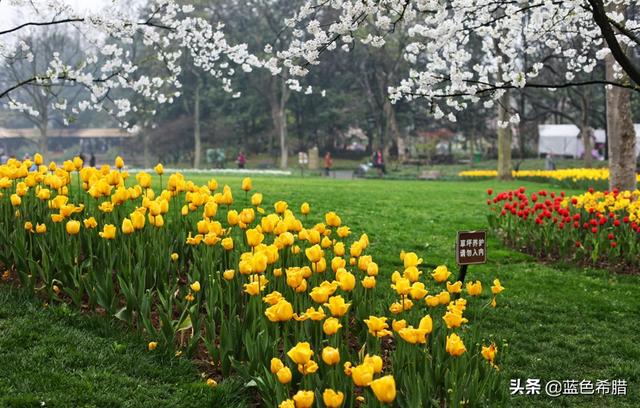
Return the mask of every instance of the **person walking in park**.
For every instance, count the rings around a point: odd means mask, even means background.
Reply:
[[[378,171],[379,176],[386,174],[386,169],[383,156],[381,149],[377,149],[374,153],[372,159],[373,165]]]
[[[332,159],[331,153],[328,151],[327,151],[324,157],[324,164],[325,172],[325,176],[330,176],[330,172],[333,164]]]
[[[239,169],[245,169],[246,159],[244,152],[242,151],[240,151],[237,158],[237,164]]]

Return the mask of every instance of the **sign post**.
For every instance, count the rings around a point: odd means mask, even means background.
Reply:
[[[459,231],[457,235],[456,246],[456,263],[461,266],[459,280],[464,283],[468,267],[468,265],[475,264],[481,264],[486,263],[487,250],[486,237],[486,231]]]

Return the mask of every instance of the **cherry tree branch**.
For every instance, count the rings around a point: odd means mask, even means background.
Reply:
[[[600,29],[604,38],[606,41],[613,56],[628,76],[635,84],[640,85],[640,71],[631,61],[619,43],[611,26],[602,0],[588,0],[592,7],[592,12],[594,20]]]

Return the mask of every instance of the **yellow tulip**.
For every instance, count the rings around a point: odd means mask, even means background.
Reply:
[[[148,350],[151,351],[155,350],[157,348],[158,344],[158,343],[153,341],[148,343]]]
[[[225,238],[221,241],[221,243],[222,247],[226,250],[228,251],[232,250],[234,246],[233,239],[229,237]]]
[[[340,391],[336,391],[332,389],[325,389],[323,393],[323,401],[327,408],[339,408],[343,404],[344,398],[344,394]]]
[[[279,370],[283,368],[284,366],[283,362],[278,358],[272,358],[270,362],[270,371],[274,374],[276,374]]]
[[[129,218],[124,218],[122,222],[121,229],[123,233],[123,234],[127,235],[132,234],[135,230],[133,224]]]
[[[21,197],[16,194],[12,194],[10,197],[10,201],[12,205],[12,206],[16,207],[20,205],[21,203]]]
[[[309,408],[313,405],[314,399],[314,391],[309,391],[299,390],[293,397],[295,404],[295,408]]]
[[[415,344],[418,343],[422,344],[426,343],[426,335],[427,335],[426,331],[418,328],[417,329],[412,326],[408,326],[399,330],[398,333],[403,340],[411,344]]]
[[[141,187],[145,189],[151,188],[151,184],[152,180],[151,175],[145,172],[141,172],[136,175],[136,179]]]
[[[135,211],[130,214],[131,220],[133,227],[137,230],[139,230],[143,228],[145,224],[145,216],[139,211]]]
[[[230,269],[224,271],[223,274],[224,279],[230,281],[228,280],[232,280],[235,274],[235,270]]]
[[[277,214],[282,214],[287,210],[288,206],[288,204],[284,201],[278,201],[274,204],[274,208]]]
[[[311,351],[310,344],[307,342],[299,342],[287,352],[287,356],[293,361],[297,364],[306,364],[310,360],[314,353],[312,349]]]
[[[443,319],[449,329],[460,327],[462,324],[468,322],[468,319],[464,318],[461,313],[454,312],[450,311],[448,311],[443,317]]]
[[[71,220],[67,222],[66,227],[66,232],[70,235],[76,235],[79,233],[80,229],[80,221]]]
[[[309,203],[305,202],[301,205],[300,210],[301,214],[306,215],[308,215],[310,211],[310,207]]]
[[[314,321],[319,321],[323,320],[326,316],[324,310],[320,305],[317,309],[317,310],[312,307],[310,307],[305,311],[305,315],[310,319]]]
[[[307,240],[312,244],[319,244],[321,240],[321,235],[319,231],[314,229],[310,230],[308,230],[308,236]]]
[[[151,224],[158,228],[161,228],[164,224],[164,219],[162,215],[158,215],[155,217],[151,218]]]
[[[118,155],[115,159],[114,164],[116,168],[121,169],[124,167],[124,160],[119,156]]]
[[[320,246],[316,244],[311,247],[307,248],[305,251],[307,258],[310,262],[315,263],[319,262],[322,257],[323,257],[324,253]]]
[[[355,275],[349,272],[345,271],[345,272],[339,275],[340,276],[336,275],[341,289],[348,292],[348,291],[352,291],[355,287],[356,282]]]
[[[37,196],[40,200],[45,201],[49,199],[51,195],[51,193],[49,189],[40,189],[40,190],[37,194]]]
[[[315,361],[311,360],[305,364],[304,365],[300,364],[297,367],[299,372],[304,375],[312,374],[316,372],[319,368],[318,364]]]
[[[296,408],[295,405],[294,401],[292,399],[288,399],[283,401],[278,406],[278,408]]]
[[[465,346],[460,337],[457,334],[453,333],[447,336],[446,341],[446,351],[452,356],[457,357],[463,354],[466,350]]]
[[[411,267],[416,267],[422,263],[423,262],[422,258],[418,258],[417,253],[416,255],[414,252],[404,253],[402,257],[405,269]]]
[[[252,182],[251,178],[247,177],[243,179],[241,185],[241,189],[247,192],[252,189]]]
[[[457,293],[461,293],[462,289],[462,283],[461,281],[457,281],[453,284],[452,284],[449,282],[446,283],[446,287],[448,292],[453,294]]]
[[[340,317],[346,314],[351,304],[352,303],[345,303],[344,298],[338,295],[339,296],[334,296],[330,297],[328,303],[325,304],[329,309],[331,313],[334,317]]]
[[[227,213],[227,221],[230,226],[233,226],[238,224],[239,222],[240,221],[238,212],[236,210],[232,210]]]
[[[482,346],[481,354],[492,366],[496,366],[495,365],[494,363],[497,352],[497,348],[493,342],[490,346]]]
[[[277,303],[273,305],[266,309],[264,313],[271,322],[282,322],[289,321],[293,316],[293,309],[292,305],[288,301],[284,299],[280,299]]]
[[[344,238],[350,235],[351,233],[350,228],[347,226],[342,226],[338,228],[337,228],[336,232],[339,238]]]
[[[427,315],[420,320],[418,328],[426,332],[426,334],[430,334],[431,333],[433,328],[433,324],[431,316]]]
[[[105,224],[102,231],[98,235],[104,239],[115,239],[116,233],[116,228],[114,225],[110,224]]]
[[[200,291],[201,290],[201,286],[199,282],[200,281],[194,281],[190,286],[191,290],[196,293]]]
[[[375,287],[376,285],[376,280],[374,276],[366,276],[361,282],[363,287],[367,289],[370,289]]]
[[[393,320],[392,322],[392,326],[394,331],[398,332],[402,329],[406,327],[407,327],[407,322],[403,319],[401,320]]]
[[[394,378],[392,375],[388,375],[379,378],[375,380],[371,381],[370,386],[376,397],[379,401],[385,403],[390,404],[395,400],[396,394],[396,386]]]
[[[264,290],[264,287],[257,281],[255,281],[248,284],[244,284],[244,291],[250,295],[255,296],[259,295],[262,290]]]
[[[263,252],[256,252],[251,259],[251,268],[253,273],[262,273],[266,270],[268,263],[268,259],[267,255]]]
[[[418,281],[420,276],[422,273],[422,271],[418,270],[418,268],[414,266],[410,266],[404,270],[403,275],[406,278],[412,283],[414,283]]]
[[[263,239],[264,241],[264,236],[261,232],[256,229],[250,229],[246,231],[247,244],[248,243],[251,247],[255,247],[262,243]]]
[[[360,242],[358,241],[356,241],[351,245],[350,250],[350,256],[356,258],[360,256],[362,252],[363,248]]]
[[[342,324],[339,321],[339,320],[333,317],[328,317],[323,324],[323,330],[325,334],[329,336],[334,334],[337,333],[340,328],[342,328]]]
[[[47,229],[46,225],[44,224],[37,223],[35,229],[37,234],[42,234],[46,233]]]
[[[504,286],[503,288],[499,279],[494,279],[493,284],[493,285],[491,288],[493,294],[495,295],[500,293],[504,290]]]
[[[383,337],[391,334],[392,333],[388,330],[389,326],[387,322],[387,317],[383,317],[369,316],[369,319],[363,319],[368,328],[370,334],[376,337]]]
[[[383,361],[381,357],[377,355],[371,355],[371,356],[367,354],[363,360],[363,364],[368,364],[372,366],[375,374],[381,373],[383,368]]]
[[[251,197],[251,201],[252,205],[257,207],[261,205],[263,199],[263,195],[260,193],[254,193]]]
[[[426,304],[430,307],[436,307],[440,305],[440,298],[437,296],[428,295],[425,299]]]
[[[161,175],[164,173],[164,168],[162,164],[160,163],[159,163],[154,167],[154,172],[155,170],[156,174]]]
[[[467,293],[471,296],[479,296],[482,292],[482,285],[480,281],[477,281],[473,282],[468,282],[466,283],[466,287]]]
[[[361,364],[352,368],[351,369],[351,376],[353,381],[355,385],[361,387],[365,387],[369,386],[373,379],[374,371],[374,367],[369,364]]]
[[[83,222],[85,228],[88,229],[92,229],[96,227],[97,227],[97,222],[94,217],[89,217],[88,219],[84,219]]]
[[[440,304],[442,305],[446,305],[450,303],[450,296],[449,292],[445,291],[441,291],[436,297],[438,298]]]
[[[291,381],[292,377],[292,373],[289,367],[283,367],[276,372],[276,377],[277,375],[278,381],[282,384],[287,384]]]
[[[447,280],[451,274],[451,273],[447,268],[445,265],[440,265],[433,271],[432,276],[436,282],[441,283]],[[406,255],[405,258],[406,260]]]
[[[425,287],[424,283],[420,282],[415,282],[411,287],[410,293],[411,297],[415,300],[420,300],[426,296],[428,292]]]
[[[340,227],[341,223],[341,220],[339,216],[334,212],[330,212],[326,214],[325,213],[325,218],[326,224],[332,227],[337,228],[335,227]]]
[[[34,156],[34,165],[35,163],[38,167],[39,166],[43,164],[43,157],[40,153],[36,153]]]
[[[335,365],[339,363],[340,361],[340,354],[338,349],[328,346],[322,350],[322,359],[325,364],[330,365]]]
[[[411,284],[409,280],[405,278],[401,278],[396,281],[396,283],[391,285],[391,286],[399,295],[404,296],[408,295],[410,293],[411,289]]]

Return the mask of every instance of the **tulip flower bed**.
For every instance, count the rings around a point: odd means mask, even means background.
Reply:
[[[604,189],[608,187],[609,172],[608,168],[568,168],[570,169],[547,170],[528,170],[512,171],[513,178],[517,179],[540,182],[551,182],[565,188],[577,188],[586,189],[590,187],[596,187]],[[470,170],[460,172],[458,176],[467,180],[493,178],[497,177],[497,171],[493,170]],[[640,175],[638,179],[640,182]]]
[[[522,187],[514,190],[501,192],[494,195],[491,188],[487,192],[490,197],[487,201],[490,210],[489,221],[490,225],[499,232],[507,243],[539,256],[566,259],[583,264],[589,264],[601,266],[618,271],[637,271],[640,264],[640,191],[596,191],[592,189],[581,195],[568,196],[563,192],[558,194],[544,190],[529,193]]]
[[[390,403],[402,406],[498,405],[505,397],[506,388],[499,369],[502,347],[490,341],[482,326],[483,316],[493,313],[503,288],[496,278],[491,285],[477,281],[461,284],[443,264],[426,274],[418,254],[401,252],[398,267],[389,280],[378,280],[378,265],[367,251],[370,245],[367,234],[354,234],[334,211],[316,217],[307,202],[295,213],[285,201],[276,201],[273,213],[263,209],[261,193],[252,193],[252,180],[244,178],[239,194],[213,180],[198,186],[177,173],[167,177],[159,164],[154,175],[138,172],[134,182],[118,159],[114,168],[83,168],[80,158],[57,165],[42,166],[42,158],[37,154],[33,162],[12,161],[0,167],[0,261],[7,269],[2,279],[13,280],[51,304],[64,303],[120,320],[149,338],[149,352],[191,356],[209,362],[208,384],[215,385],[215,379],[235,374],[256,385],[261,403],[267,406],[377,406]],[[392,287],[394,298],[390,305],[378,293],[383,285]],[[163,186],[155,192],[153,183]]]

